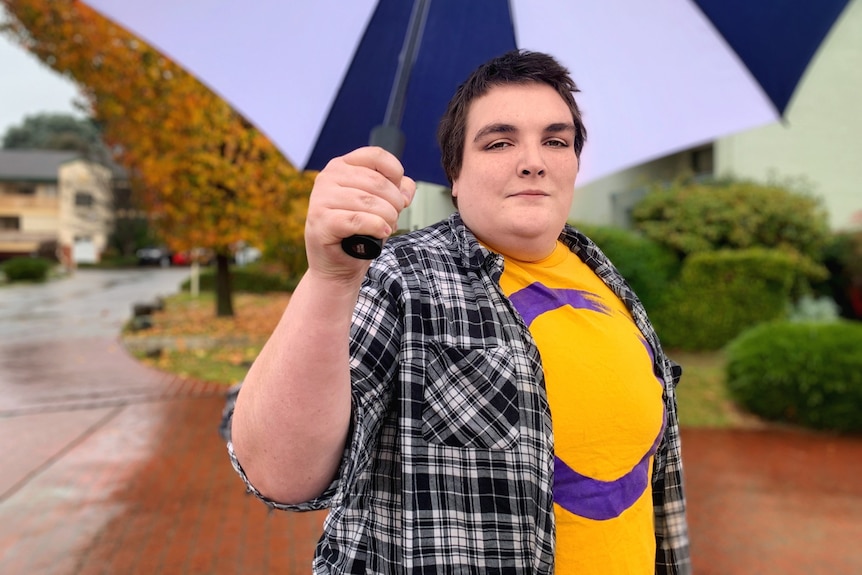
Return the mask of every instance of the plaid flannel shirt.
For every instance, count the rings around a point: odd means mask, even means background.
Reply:
[[[555,539],[553,500],[553,436],[539,352],[524,322],[498,287],[504,259],[481,246],[456,213],[444,222],[388,241],[382,255],[372,263],[355,308],[350,340],[353,406],[352,432],[336,480],[319,498],[301,505],[286,505],[264,498],[247,480],[229,445],[231,459],[250,491],[274,508],[288,510],[330,509],[313,563],[313,573],[460,573],[553,574]],[[654,352],[654,371],[664,382],[668,425],[655,457],[652,481],[657,551],[656,573],[685,574],[690,572],[679,435],[674,388],[682,371],[665,356],[642,305],[610,262],[591,241],[568,225],[560,237],[624,301]]]

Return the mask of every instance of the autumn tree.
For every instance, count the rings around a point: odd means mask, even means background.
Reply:
[[[233,245],[241,241],[260,245],[301,244],[304,211],[313,175],[297,171],[265,136],[215,94],[171,60],[78,0],[0,0],[11,17],[3,30],[50,67],[77,82],[115,157],[131,173],[141,204],[151,214],[152,222],[173,250],[209,247],[217,254],[216,313],[220,316],[233,315],[229,262]]]

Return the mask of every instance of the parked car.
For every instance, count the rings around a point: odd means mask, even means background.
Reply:
[[[203,248],[193,248],[195,249],[173,253],[172,264],[178,266],[183,266],[190,265],[195,261],[204,266],[211,265],[215,258],[214,254],[211,250]]]
[[[160,246],[149,246],[137,250],[136,254],[138,265],[145,266],[153,266],[170,267],[172,260],[172,254],[166,247]]]
[[[173,254],[172,259],[172,265],[179,266],[183,266],[192,264],[192,257],[190,252],[186,251],[181,251]]]

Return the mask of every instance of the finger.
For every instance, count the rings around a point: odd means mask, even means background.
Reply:
[[[342,157],[343,161],[350,165],[369,168],[376,171],[384,176],[388,180],[397,187],[400,187],[402,178],[404,177],[404,170],[403,166],[396,156],[380,147],[372,146],[357,149],[349,153]]]
[[[396,221],[400,212],[403,208],[404,196],[400,194],[398,190],[389,190],[387,194],[372,192],[359,188],[344,188],[339,189],[337,194],[330,195],[325,204],[325,208],[333,210],[346,211],[369,214],[391,222]]]
[[[332,198],[334,201],[356,199],[360,200],[370,208],[374,203],[374,198],[379,198],[391,205],[395,209],[399,211],[404,208],[404,200],[399,186],[395,185],[381,173],[370,168],[352,166],[345,164],[343,170],[333,175],[332,181],[338,188],[337,198]],[[353,204],[358,209],[363,207]]]
[[[332,209],[325,215],[329,223],[324,227],[332,234],[330,242],[337,243],[342,239],[354,235],[367,235],[382,239],[389,237],[393,233],[396,220],[390,220],[373,213],[349,210],[342,210]]]
[[[404,200],[404,208],[408,207],[412,202],[416,192],[417,186],[415,181],[411,177],[403,176],[399,190]]]
[[[380,173],[369,168],[361,168],[341,163],[336,170],[323,176],[327,181],[322,181],[316,197],[315,206],[327,209],[339,209],[365,212],[377,215],[396,227],[399,214],[410,203],[415,183],[409,178],[403,183],[404,191],[395,186]]]

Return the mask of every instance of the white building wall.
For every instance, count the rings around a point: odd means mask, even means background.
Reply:
[[[59,233],[60,244],[74,256],[76,242],[78,246],[78,253],[89,254],[92,249],[99,255],[106,249],[113,220],[110,172],[104,167],[82,161],[74,161],[62,165],[59,171],[60,224]],[[75,206],[75,197],[78,192],[90,193],[94,200],[93,205],[89,207]],[[89,255],[84,259],[89,263],[92,259]]]
[[[697,151],[688,150],[676,154],[645,163],[591,182],[583,186],[576,185],[574,198],[569,217],[570,222],[629,227],[629,213],[634,204],[642,197],[646,186],[661,181],[669,181],[684,175],[691,175],[697,170],[693,158]],[[712,153],[708,148],[701,153]]]
[[[451,215],[455,210],[451,200],[451,193],[450,188],[424,182],[417,182],[417,190],[412,204],[401,212],[398,222],[398,228],[402,231],[410,231],[422,228],[444,219]]]

